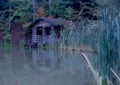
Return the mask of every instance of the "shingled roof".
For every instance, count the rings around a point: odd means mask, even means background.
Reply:
[[[35,21],[29,26],[30,28],[34,26],[40,22],[40,21],[44,21],[50,24],[55,26],[59,25],[63,25],[65,21],[64,19],[58,18],[40,18]]]
[[[73,23],[71,21],[60,18],[46,18],[42,17],[36,20],[28,26],[28,29],[26,29],[26,35],[29,34],[33,33],[30,31],[32,31],[31,28],[37,24],[38,24],[42,21],[46,22],[54,26],[65,26],[65,25],[69,26]]]
[[[42,17],[40,18],[35,21],[29,26],[30,28],[34,26],[40,22],[40,21],[44,21],[54,26],[58,26],[69,25],[71,22],[67,20],[60,18],[44,18]]]

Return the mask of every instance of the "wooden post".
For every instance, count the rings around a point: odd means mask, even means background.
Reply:
[[[55,40],[54,41],[55,37],[54,28],[52,25],[51,30],[51,43],[53,48],[54,44]]]
[[[44,28],[43,26],[42,31],[43,43],[43,44],[47,43],[45,41],[46,34],[45,33],[45,26]]]
[[[37,39],[36,36],[37,38],[36,30],[37,32],[37,28],[35,27],[33,27],[32,30],[32,42],[37,43]]]
[[[52,25],[51,29],[52,39],[54,39],[55,35],[54,31],[54,27]]]

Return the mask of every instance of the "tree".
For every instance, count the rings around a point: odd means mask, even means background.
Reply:
[[[78,11],[77,17],[78,19],[82,18],[86,18],[94,20],[97,20],[98,16],[97,17],[97,12],[98,10],[97,9],[98,5],[96,1],[97,0],[76,0],[74,1],[72,0],[73,4],[72,5],[75,10],[76,8],[76,11]]]
[[[36,11],[35,0],[32,0],[33,10],[33,21],[35,21],[35,13]]]
[[[67,6],[70,2],[62,0],[56,0],[58,1],[54,0],[51,0],[49,3],[52,5],[48,7],[50,7],[50,11],[49,9],[48,14],[53,16],[56,17],[66,18],[67,14],[68,15],[67,11],[68,7]]]
[[[32,17],[32,12],[31,11],[32,9],[30,5],[32,5],[32,4],[29,0],[29,3],[23,0],[11,0],[7,2],[4,2],[8,0],[1,0],[0,3],[1,1],[0,6],[1,8],[0,13],[1,11],[0,16],[0,27],[3,31],[4,30],[5,37],[4,37],[6,41],[9,41],[10,39],[10,33],[11,23],[24,23],[28,21],[31,21]]]
[[[0,0],[0,10],[3,11],[5,9],[9,8],[9,5],[7,4],[9,4],[8,1],[9,0]]]
[[[44,17],[46,17],[46,13],[44,8],[43,7],[39,7],[37,11],[37,18]]]

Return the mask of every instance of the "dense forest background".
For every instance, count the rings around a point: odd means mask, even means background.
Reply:
[[[96,13],[96,10],[94,9],[97,9],[98,3],[97,2],[93,0],[94,1],[90,0],[79,0],[73,1],[75,0],[1,0],[0,3],[0,9],[1,15],[0,13],[1,19],[1,23],[7,22],[5,21],[6,19],[8,23],[9,22],[20,22],[22,23],[32,21],[30,20],[35,20],[36,18],[43,17],[47,17],[49,16],[59,18],[57,17],[61,18],[64,18],[73,20],[80,19],[81,16],[83,16],[87,18],[97,19],[96,18],[95,16],[94,18],[94,13]]]
[[[81,21],[85,19],[89,19],[96,20],[102,16],[99,13],[102,8],[106,6],[116,6],[119,10],[119,0],[114,1],[112,0],[79,0],[0,0],[0,28],[6,28],[4,27],[10,25],[10,23],[21,23],[25,24],[27,22],[31,22],[38,18],[43,17],[48,17],[63,18],[75,21]]]

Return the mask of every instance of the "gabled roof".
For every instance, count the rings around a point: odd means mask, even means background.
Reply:
[[[28,29],[26,29],[26,35],[28,35],[32,33],[32,32],[31,28],[36,25],[43,21],[51,25],[56,26],[63,26],[68,25],[66,26],[71,26],[71,24],[73,24],[71,21],[60,18],[46,18],[42,17],[38,19],[32,23],[28,26]]]
[[[40,21],[44,21],[54,26],[58,26],[69,25],[70,21],[60,18],[46,18],[42,17],[40,18],[35,21],[29,26],[30,28],[34,26],[40,22]]]

